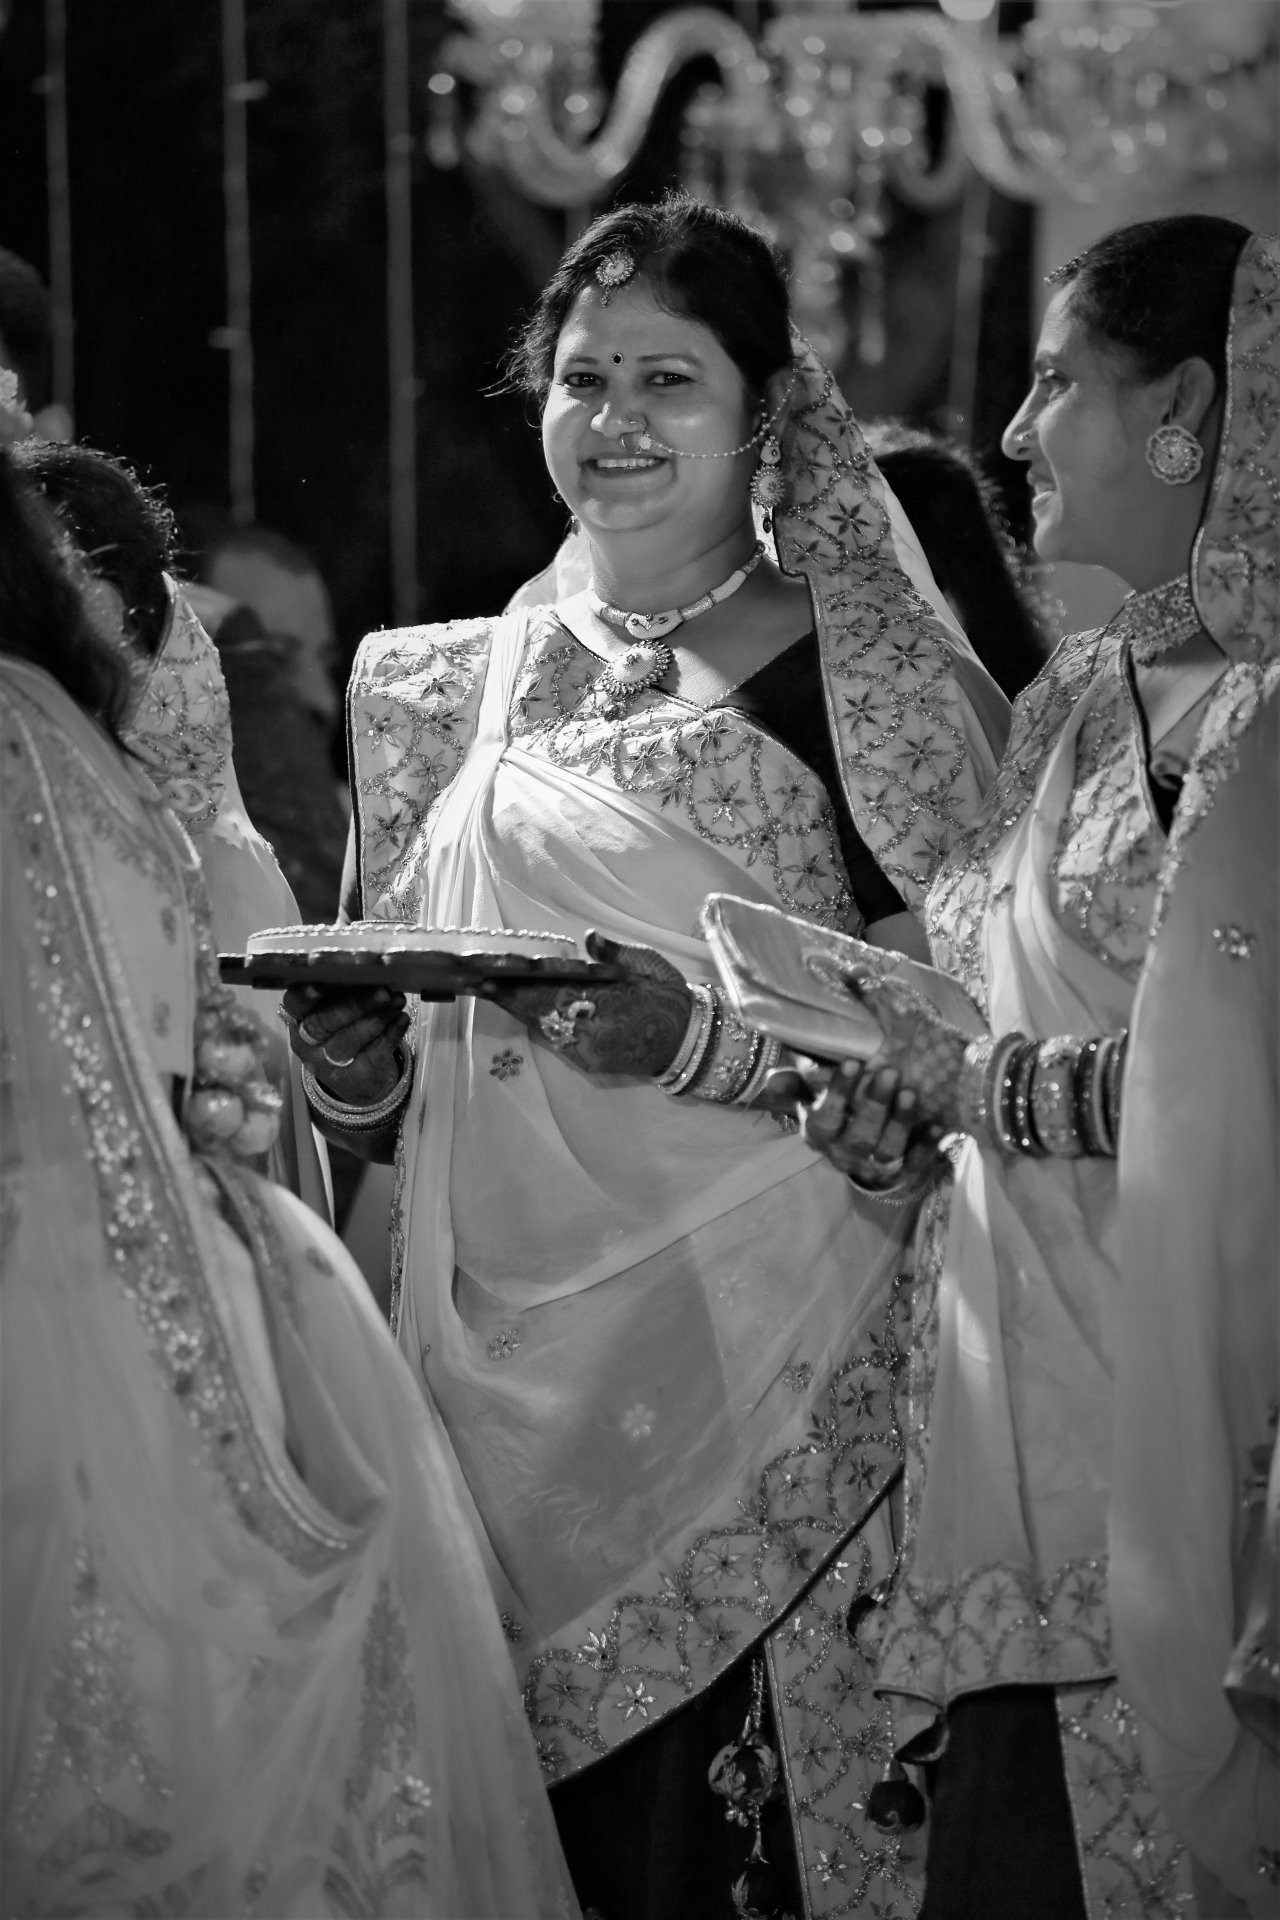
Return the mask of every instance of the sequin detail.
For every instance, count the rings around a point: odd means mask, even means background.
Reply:
[[[985,940],[989,914],[1008,895],[1006,885],[993,886],[993,864],[998,850],[1025,814],[1065,724],[1079,710],[1071,793],[1063,809],[1050,865],[1049,896],[1055,916],[1069,936],[1129,981],[1137,982],[1155,922],[1157,888],[1166,857],[1166,840],[1149,798],[1142,733],[1132,696],[1119,632],[1110,629],[1065,640],[1053,660],[1015,705],[1012,736],[993,791],[971,836],[947,857],[929,894],[927,918],[936,965],[959,976],[977,1003],[987,1012]]]
[[[806,1911],[817,1920],[852,1914],[910,1915],[918,1906],[923,1887],[924,1834],[892,1835],[880,1831],[866,1818],[866,1801],[893,1749],[889,1707],[874,1694],[874,1671],[850,1625],[852,1604],[876,1590],[892,1571],[894,1552],[887,1511],[882,1507],[857,1537],[848,1543],[766,1644],[783,1769],[807,1896]]]
[[[1194,550],[1193,591],[1204,625],[1233,663],[1259,668],[1274,658],[1280,603],[1280,555],[1274,531],[1280,522],[1280,246],[1274,238],[1254,235],[1246,242],[1236,272],[1228,349],[1228,392],[1216,471],[1204,522]]]
[[[602,710],[595,689],[605,663],[578,643],[546,608],[535,614],[510,715],[511,737],[532,752],[684,817],[701,838],[736,855],[748,870],[759,863],[768,872],[781,907],[856,934],[863,927],[843,869],[829,799],[816,777],[773,737],[730,707],[699,709],[652,688],[637,698],[626,715],[617,719]]]
[[[106,1797],[126,1774],[130,1799],[140,1786],[144,1802],[160,1818],[168,1789],[145,1733],[143,1708],[133,1675],[133,1650],[121,1620],[100,1590],[91,1547],[84,1541],[76,1551],[66,1632],[43,1699],[44,1724],[16,1809],[16,1828],[37,1828],[43,1824],[64,1780],[96,1798],[107,1812]],[[64,1857],[59,1864],[69,1866],[77,1846],[64,1827],[55,1843]],[[166,1851],[170,1839],[163,1828],[148,1828],[155,1851]]]
[[[987,1012],[983,934],[993,888],[991,861],[1000,842],[1018,823],[1031,800],[1047,754],[1092,677],[1102,638],[1096,631],[1065,638],[1045,668],[1015,702],[1010,738],[994,784],[969,832],[940,866],[926,902],[926,918],[935,965],[959,978],[980,1007]]]
[[[563,1778],[640,1731],[638,1683],[649,1722],[658,1720],[703,1688],[783,1617],[797,1594],[829,1571],[834,1582],[849,1540],[899,1471],[902,1454],[895,1385],[906,1359],[900,1340],[901,1281],[861,1335],[859,1350],[833,1369],[793,1444],[764,1466],[748,1494],[727,1503],[723,1523],[698,1532],[650,1590],[636,1589],[602,1602],[575,1623],[575,1633],[535,1652],[525,1663],[525,1702],[546,1773]]]
[[[3,800],[21,827],[37,930],[46,965],[37,986],[52,1032],[65,1048],[69,1082],[80,1101],[112,1266],[123,1294],[132,1301],[157,1362],[198,1438],[205,1461],[219,1477],[246,1528],[301,1566],[323,1565],[346,1545],[346,1534],[332,1531],[308,1497],[269,1458],[246,1403],[216,1308],[207,1294],[197,1221],[199,1202],[179,1191],[169,1169],[181,1146],[169,1136],[173,1120],[152,1077],[149,1060],[137,1061],[120,1009],[128,1000],[126,985],[111,978],[111,958],[90,939],[83,851],[63,832],[54,790],[65,796],[75,777],[74,747],[22,693],[7,687],[3,702]],[[208,910],[194,848],[171,823],[171,843],[157,833],[156,847],[172,846],[170,885],[187,893],[195,935],[198,983],[207,991],[217,985]]]
[[[172,610],[164,643],[153,664],[139,704],[124,733],[125,744],[144,762],[159,792],[190,831],[200,833],[216,816],[224,794],[231,749],[230,705],[217,651],[183,594],[171,583]]]
[[[844,790],[855,824],[881,869],[917,913],[940,859],[977,816],[981,795],[968,743],[955,657],[933,609],[917,593],[897,560],[883,492],[860,430],[829,374],[802,341],[796,340],[796,392],[785,439],[784,500],[774,519],[781,566],[808,579],[815,604],[830,718]]]
[[[491,639],[491,622],[469,621],[437,626],[410,627],[368,637],[361,647],[352,673],[349,715],[362,896],[368,917],[417,919],[417,912],[401,912],[384,898],[393,879],[399,879],[400,899],[417,898],[429,837],[424,830],[433,807],[453,779],[472,740]]]
[[[1212,931],[1213,942],[1223,954],[1234,960],[1246,959],[1252,956],[1257,940],[1256,934],[1233,923],[1225,926],[1215,927]]]
[[[1136,1718],[1111,1682],[1099,1689],[1061,1688],[1056,1694],[1066,1778],[1073,1812],[1080,1863],[1090,1911],[1102,1915],[1139,1914],[1152,1920],[1190,1920],[1195,1912],[1188,1857],[1167,1826],[1145,1774],[1140,1753]]]
[[[355,1818],[338,1826],[332,1836],[333,1861],[325,1877],[325,1890],[339,1912],[355,1915],[386,1912],[393,1889],[400,1900],[408,1888],[427,1894],[431,1788],[413,1770],[420,1758],[414,1681],[405,1623],[384,1579],[371,1610],[361,1651],[362,1687],[357,1752],[344,1786],[344,1806]]]

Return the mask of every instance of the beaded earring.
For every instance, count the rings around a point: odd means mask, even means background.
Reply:
[[[1203,467],[1204,451],[1198,439],[1179,423],[1166,423],[1154,430],[1146,442],[1146,459],[1152,473],[1166,485],[1182,485],[1194,480]]]
[[[780,442],[775,434],[768,432],[761,443],[758,463],[750,485],[751,497],[763,513],[766,531],[771,531],[773,512],[781,503],[785,491],[781,468],[782,452]]]

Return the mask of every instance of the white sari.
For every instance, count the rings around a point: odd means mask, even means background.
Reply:
[[[901,1462],[894,1384],[902,1363],[892,1302],[912,1223],[907,1212],[861,1200],[832,1168],[767,1115],[667,1097],[648,1081],[589,1079],[491,1003],[466,1000],[421,1011],[413,1098],[402,1131],[395,1301],[400,1340],[442,1410],[504,1577],[503,1602],[548,1775],[565,1778],[679,1707],[766,1636],[813,1910],[836,1898],[823,1862],[835,1852],[887,1899],[909,1894],[905,1863],[866,1830],[860,1803],[880,1750],[866,1691],[845,1686],[848,1726],[823,1703],[849,1653],[843,1622],[853,1593],[877,1585],[893,1561],[883,1497]],[[657,948],[693,982],[715,977],[698,918],[707,892],[726,889],[859,931],[827,795],[807,765],[731,703],[707,711],[651,689],[613,720],[582,700],[602,666],[543,606],[492,620],[371,635],[352,673],[350,721],[364,912],[422,923],[604,934]],[[999,749],[1004,705],[963,640],[916,588],[924,572],[829,375],[805,356],[786,444],[793,506],[779,517],[779,557],[810,580],[828,717],[848,808],[885,874],[915,903],[941,849],[975,809]],[[838,1725],[841,1761],[817,1776],[802,1753]],[[806,1619],[783,1636],[773,1631],[805,1592]]]
[[[1251,242],[1237,272],[1230,400],[1219,466],[1193,573],[1172,612],[1183,627],[1195,611],[1221,651],[1197,668],[1134,664],[1123,611],[1105,632],[1070,638],[1016,705],[1011,743],[981,821],[944,864],[929,897],[929,926],[937,964],[962,978],[999,1035],[1130,1035],[1119,1159],[1025,1159],[967,1140],[922,1228],[903,1573],[887,1622],[878,1677],[893,1698],[899,1741],[938,1739],[946,1705],[967,1693],[1008,1684],[1055,1685],[1084,1883],[1108,1911],[1175,1913],[1187,1901],[1188,1861],[1174,1834],[1260,1915],[1273,1909],[1264,1880],[1280,1836],[1280,1776],[1262,1741],[1233,1720],[1223,1685],[1242,1618],[1242,1488],[1256,1478],[1255,1448],[1269,1457],[1277,1368],[1275,1181],[1275,793],[1276,595],[1275,506],[1280,406],[1280,263],[1274,243]],[[1185,734],[1185,779],[1167,837],[1153,805],[1148,755]]]

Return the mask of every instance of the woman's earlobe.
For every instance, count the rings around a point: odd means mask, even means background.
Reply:
[[[1166,416],[1167,422],[1184,428],[1192,433],[1200,433],[1219,398],[1219,383],[1211,365],[1200,356],[1192,356],[1179,367]]]

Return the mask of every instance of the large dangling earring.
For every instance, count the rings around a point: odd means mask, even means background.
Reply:
[[[1146,442],[1146,458],[1150,469],[1159,480],[1171,486],[1186,484],[1195,479],[1202,469],[1204,458],[1203,448],[1197,438],[1179,423],[1166,423],[1154,430]]]
[[[774,510],[783,502],[784,484],[781,469],[782,450],[777,436],[769,432],[761,443],[759,461],[750,485],[751,498],[763,512],[765,531],[771,533]]]

